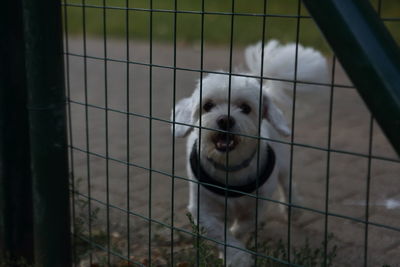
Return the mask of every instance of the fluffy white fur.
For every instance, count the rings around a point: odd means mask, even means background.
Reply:
[[[273,78],[265,83],[264,87],[269,97],[276,101],[286,104],[290,101],[287,98],[287,92],[293,90],[295,84],[290,81],[300,81],[296,85],[296,90],[301,92],[316,91],[325,89],[320,86],[300,83],[302,82],[327,83],[328,79],[328,72],[326,60],[320,53],[314,49],[293,43],[282,45],[277,40],[271,40],[264,46],[263,75],[266,78]],[[256,75],[260,75],[261,71],[262,51],[260,42],[252,46],[249,46],[245,51],[245,59],[250,72]]]
[[[260,90],[259,79],[246,77],[231,76],[230,102],[228,101],[229,91],[229,76],[221,74],[210,74],[202,79],[202,94],[200,95],[200,81],[191,96],[178,102],[175,108],[175,136],[180,137],[187,137],[187,170],[189,178],[196,181],[189,163],[189,157],[195,141],[200,139],[200,162],[209,175],[224,184],[227,172],[214,168],[209,159],[225,166],[227,153],[216,149],[215,137],[217,133],[214,129],[219,130],[218,121],[221,116],[227,116],[229,108],[230,115],[236,122],[229,132],[235,134],[237,144],[229,153],[229,167],[240,164],[251,156],[258,148],[258,140],[249,136],[258,136],[259,124],[261,120],[260,136],[271,139],[290,135],[290,129],[282,112],[273,102],[282,97],[282,91],[293,87],[292,83],[268,80]],[[226,241],[229,245],[244,248],[241,237],[255,228],[255,198],[244,196],[237,198],[227,198],[227,219],[225,215],[225,198],[212,192],[201,186],[198,192],[198,183],[190,183],[189,210],[206,231],[209,237],[224,243],[224,224],[226,218],[229,228]],[[268,78],[290,80],[294,80],[295,76],[297,80],[307,82],[326,82],[327,72],[326,60],[320,53],[313,49],[293,44],[281,45],[273,39],[265,45],[264,50],[263,76]],[[270,198],[279,183],[285,193],[289,191],[288,170],[288,158],[285,154],[285,145],[274,142],[268,142],[275,152],[276,156],[276,165],[269,179],[259,190],[259,195]],[[242,185],[252,181],[257,173],[257,157],[253,157],[248,166],[239,170],[230,172],[228,183],[232,185]],[[246,63],[249,69],[249,74],[259,76],[261,72],[262,48],[260,43],[247,48],[245,52]],[[228,247],[226,256],[227,266],[251,266],[253,262],[251,255],[240,250]],[[267,141],[261,140],[259,154],[261,168],[267,161]],[[265,201],[259,201],[259,218],[262,218],[262,211],[265,211]],[[200,97],[202,105],[208,102],[214,104],[209,111],[200,106]],[[242,104],[248,105],[251,109],[250,113],[243,112]],[[293,201],[296,202],[296,190],[292,187]],[[295,54],[298,55],[296,76],[295,73]],[[195,126],[193,127],[180,124],[181,123]]]

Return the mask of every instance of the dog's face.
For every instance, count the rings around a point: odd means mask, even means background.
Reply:
[[[192,130],[201,140],[201,153],[206,157],[222,164],[226,164],[226,154],[229,153],[229,164],[235,164],[239,163],[250,156],[257,148],[258,142],[257,137],[259,133],[259,124],[264,118],[273,125],[278,132],[284,135],[291,133],[281,112],[269,99],[260,89],[260,85],[258,81],[252,78],[232,76],[230,86],[229,85],[229,76],[220,74],[211,74],[204,78],[201,85],[199,84],[191,97],[182,100],[175,106],[175,120],[180,123],[183,123],[201,127],[194,128],[177,124],[175,132],[176,136],[185,136]]]

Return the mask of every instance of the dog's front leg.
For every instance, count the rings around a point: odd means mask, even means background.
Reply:
[[[284,171],[279,174],[279,188],[280,197],[279,199],[281,202],[289,204],[289,194],[291,194],[291,202],[292,204],[301,205],[303,204],[303,200],[298,191],[296,183],[293,180],[291,186],[290,185],[290,180],[288,174]],[[292,207],[291,212],[292,219],[297,220],[301,216],[302,212],[303,211],[297,208],[293,208]],[[287,214],[287,210],[288,210],[284,205],[280,205],[282,213]]]
[[[230,223],[225,224],[225,219],[224,205],[219,200],[210,194],[206,196],[202,194],[202,202],[198,205],[195,204],[197,199],[196,194],[192,194],[189,209],[193,216],[203,229],[205,233],[204,235],[209,238],[219,242],[218,247],[220,254],[225,260],[228,266],[234,267],[238,266],[251,267],[253,262],[251,254],[237,248],[245,249],[245,245],[232,235],[228,228],[225,230],[225,226],[229,228]],[[226,243],[226,256],[225,258],[225,248],[224,243]],[[198,208],[200,208],[200,212],[198,213]],[[226,231],[226,241],[225,238],[225,233]]]
[[[260,224],[256,226],[256,221],[263,222],[265,218],[264,219],[266,207],[267,202],[263,200],[258,200],[257,205],[255,199],[249,199],[245,201],[240,205],[236,204],[236,212],[237,216],[230,230],[235,237],[245,242],[253,235],[256,234],[257,227],[261,227]],[[256,207],[258,207],[258,212],[256,212]]]
[[[226,241],[225,238],[225,226],[224,219],[218,216],[207,215],[203,213],[203,218],[200,218],[199,222],[201,227],[203,227],[205,231],[205,235],[210,238],[218,241],[221,243],[226,243],[226,258],[225,255],[225,246],[221,244],[217,244],[219,249],[221,258],[225,258],[227,265],[232,267],[239,266],[247,267],[252,266],[252,258],[250,254],[246,252],[239,249],[238,248],[244,249],[245,248],[244,244],[237,239],[230,233],[229,229],[226,229]]]

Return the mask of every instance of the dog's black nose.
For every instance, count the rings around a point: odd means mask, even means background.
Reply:
[[[220,116],[217,120],[217,123],[220,129],[225,130],[230,130],[235,124],[235,120],[231,117],[226,115],[222,115],[224,116]]]

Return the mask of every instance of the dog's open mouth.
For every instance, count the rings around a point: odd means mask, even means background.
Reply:
[[[215,146],[216,149],[221,152],[226,152],[231,151],[235,148],[238,143],[238,139],[234,134],[224,133],[218,133],[213,136],[212,141],[214,142]]]

